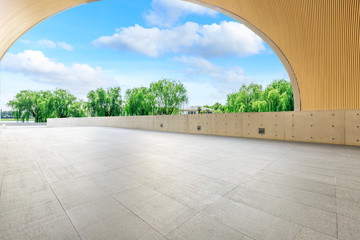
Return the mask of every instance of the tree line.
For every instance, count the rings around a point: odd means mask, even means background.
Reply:
[[[170,114],[179,114],[181,106],[188,103],[187,91],[181,82],[164,79],[150,84],[148,88],[144,87],[129,89],[126,92],[124,101],[122,98],[120,87],[112,87],[107,89],[99,88],[95,90],[91,90],[87,95],[87,102],[77,98],[68,91],[63,89],[57,89],[53,91],[37,91],[25,90],[21,91],[11,100],[7,104],[12,110],[12,114],[15,119],[23,121],[27,121],[31,118],[35,118],[35,122],[46,122],[48,118],[88,117],[87,116],[95,117],[118,116],[126,115],[127,116],[141,115]]]
[[[87,95],[87,102],[77,98],[68,91],[63,89],[57,89],[53,91],[37,91],[25,90],[21,91],[10,101],[7,104],[12,110],[13,117],[22,121],[27,121],[31,118],[35,118],[35,122],[46,122],[48,118],[86,117],[127,116],[150,115],[163,115],[180,114],[181,107],[188,103],[187,90],[181,82],[167,79],[163,79],[156,82],[151,83],[149,87],[140,87],[126,90],[125,95],[123,100],[120,87],[114,87],[106,89],[100,88],[90,91]],[[211,106],[204,106],[214,109],[216,113],[250,112],[293,111],[294,107],[292,88],[290,82],[282,79],[274,81],[263,90],[261,85],[256,84],[242,85],[237,93],[227,94],[227,100],[225,105],[218,103]]]
[[[217,103],[211,106],[204,106],[215,110],[215,113],[227,113],[250,112],[267,112],[290,111],[294,111],[294,103],[293,92],[292,87],[290,82],[283,79],[279,80],[275,80],[271,83],[263,90],[262,85],[256,84],[242,85],[238,92],[227,95],[227,100],[225,105]]]

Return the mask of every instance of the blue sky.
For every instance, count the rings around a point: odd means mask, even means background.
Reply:
[[[152,82],[164,78],[179,80],[186,86],[189,96],[189,105],[203,105],[218,102],[225,103],[227,94],[237,91],[242,84],[257,83],[265,86],[274,79],[288,78],[287,72],[276,55],[265,42],[243,25],[222,14],[194,4],[173,0],[104,0],[84,5],[63,12],[41,23],[22,36],[11,48],[1,62],[1,109],[9,109],[4,105],[18,92],[25,89],[38,90],[52,90],[58,87],[67,89],[79,98],[86,99],[87,91],[101,87],[120,86],[124,95],[125,89],[142,86],[147,86]]]

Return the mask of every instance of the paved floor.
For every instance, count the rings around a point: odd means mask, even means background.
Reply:
[[[191,135],[107,128],[9,128],[0,130],[0,178],[1,184],[0,207],[0,240],[41,239],[100,239],[197,239],[243,239],[328,240],[337,238],[345,240],[360,239],[360,148],[338,146]]]

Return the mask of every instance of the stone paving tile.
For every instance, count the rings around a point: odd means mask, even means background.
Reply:
[[[356,202],[360,204],[360,191],[349,189],[347,188],[337,187],[337,198],[347,200]]]
[[[337,209],[336,208],[336,198],[314,192],[304,190],[284,185],[260,181],[254,179],[250,179],[245,183],[240,186],[252,189],[262,192],[284,199],[300,203],[306,205],[321,209],[327,211],[336,213]]]
[[[9,191],[7,192],[14,191],[25,191],[29,192],[36,189],[40,187],[45,187],[48,185],[40,171],[30,171],[32,172],[27,172],[17,173],[5,175],[3,176],[2,191],[4,192]]]
[[[175,229],[179,226],[184,223],[197,214],[197,211],[191,209],[162,194],[158,194],[146,201],[147,202],[142,202],[136,205],[131,206],[128,208],[145,221],[162,234],[165,235]]]
[[[125,211],[120,214],[116,214],[102,221],[95,225],[92,225],[85,229],[79,232],[83,240],[112,240],[116,239],[137,240],[166,240],[166,238],[152,228],[142,220],[135,215],[129,211]]]
[[[219,223],[212,219],[202,214],[198,214],[182,225],[178,228],[168,234],[166,237],[171,240],[217,240],[221,239],[234,240],[252,240],[252,238],[248,237],[241,233],[220,223]]]
[[[358,182],[354,182],[349,180],[341,179],[337,179],[337,187],[345,188],[348,189],[358,191],[360,191],[360,183]]]
[[[271,196],[271,195],[240,186],[226,196],[228,198],[254,208],[259,209],[275,216],[285,219],[289,221],[315,230],[322,233],[335,237],[337,236],[336,214],[305,205]]]
[[[44,224],[40,224],[32,228],[31,228],[24,230],[24,232],[27,238],[25,239],[43,239],[60,240],[69,239],[74,240],[81,239],[72,224],[67,217],[68,216],[63,215],[52,221],[53,220],[50,220]]]
[[[67,211],[75,207],[80,206],[89,202],[94,201],[108,197],[110,197],[108,193],[107,193],[98,186],[83,176],[79,178],[71,179],[55,183],[51,186],[54,192],[64,208]]]
[[[87,178],[100,187],[108,193],[113,194],[132,188],[140,185],[140,182],[135,180],[132,178],[127,177],[121,174],[115,170],[110,170],[112,171],[108,171],[94,174],[87,176]]]
[[[78,231],[82,232],[89,227],[94,226],[117,214],[120,214],[124,212],[129,211],[125,207],[113,198],[108,196],[108,197],[103,198],[89,201],[83,204],[66,211],[72,222]]]
[[[56,201],[56,197],[53,192],[49,186],[44,185],[37,188],[34,188],[30,191],[19,190],[17,191],[3,191],[0,200],[0,213],[3,213],[19,209],[31,207],[45,203],[45,202]]]
[[[296,224],[291,223],[283,219],[273,216],[262,211],[234,201],[226,198],[222,198],[204,210],[203,213],[217,221],[234,229],[254,239],[269,240],[288,240],[295,239],[302,227]]]
[[[332,237],[315,231],[311,229],[307,228],[303,228],[300,232],[296,237],[295,240],[336,240],[337,238]]]
[[[284,174],[290,176],[306,179],[312,181],[331,185],[335,185],[336,184],[336,180],[335,176],[330,176],[324,175],[317,173],[310,172],[306,170],[286,168],[287,167],[278,167],[274,166],[270,166],[265,168],[266,171],[269,171]]]
[[[66,216],[58,201],[50,201],[42,204],[25,208],[16,209],[12,211],[8,211],[0,214],[0,232],[2,237],[6,239],[13,239],[19,233],[23,233],[25,234],[32,229],[41,228],[45,225],[49,223],[54,223]],[[74,227],[70,224],[65,224],[64,228],[60,231],[69,232],[74,232]]]
[[[36,163],[33,161],[24,160],[18,161],[14,160],[16,161],[7,161],[6,166],[7,167],[1,167],[1,163],[0,166],[0,170],[4,172],[2,173],[5,175],[7,175],[19,173],[31,172],[38,171],[39,169]]]
[[[223,186],[222,191],[211,190],[197,186],[193,184],[185,184],[177,182],[170,178],[165,177],[155,182],[149,184],[148,186],[155,189],[159,192],[195,210],[200,211],[207,207],[209,205],[214,202],[218,199],[224,194],[234,188],[234,184],[224,183]],[[213,182],[209,181],[209,186]],[[221,181],[213,179],[213,181]]]
[[[337,186],[328,184],[322,183],[299,177],[291,176],[285,174],[266,171],[265,170],[256,174],[256,175],[252,178],[257,180],[271,183],[280,184],[292,187],[309,191],[326,195],[331,197],[335,197],[336,193],[336,187]]]
[[[0,240],[25,239],[79,239],[79,234],[82,239],[184,239],[249,239],[264,240],[270,239],[303,240],[333,240],[337,236],[343,240],[359,239],[360,217],[360,148],[304,143],[269,141],[263,140],[180,134],[124,129],[91,127],[85,128],[12,128],[0,129],[0,236]]]
[[[140,185],[140,186],[135,187],[116,194],[112,196],[115,198],[124,205],[129,208],[131,208],[135,205],[143,203],[147,201],[151,198],[160,193],[144,185]]]
[[[350,218],[340,215],[338,215],[338,239],[343,240],[356,240],[360,239],[360,221]]]
[[[357,220],[360,220],[360,203],[358,202],[350,201],[342,199],[337,199],[337,213]]]

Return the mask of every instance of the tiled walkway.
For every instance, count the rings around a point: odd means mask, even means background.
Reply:
[[[192,135],[108,128],[9,128],[0,130],[0,240],[43,239],[97,239],[101,240],[124,239],[214,239],[301,240],[360,239],[360,148],[339,146]]]

